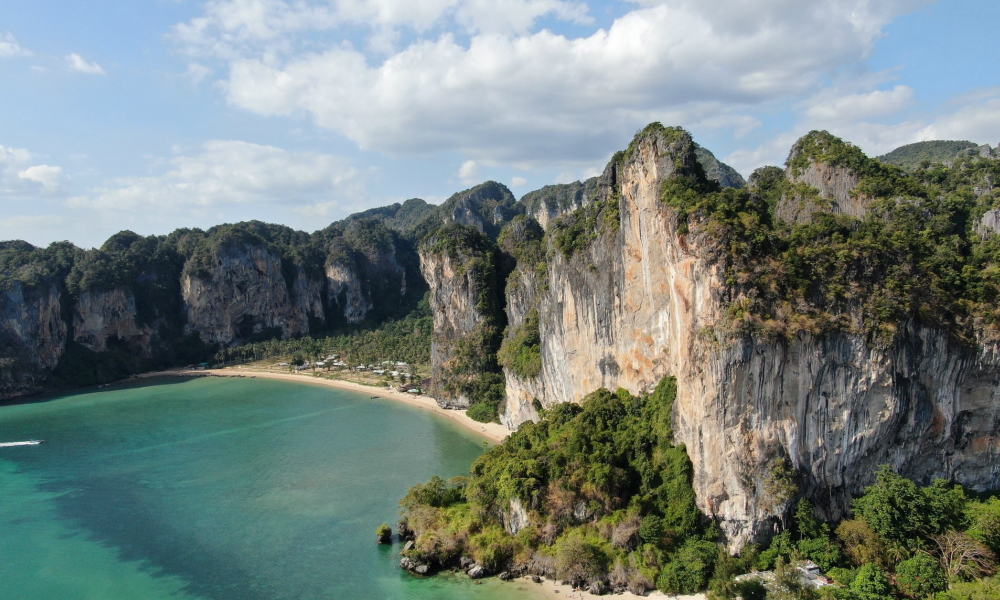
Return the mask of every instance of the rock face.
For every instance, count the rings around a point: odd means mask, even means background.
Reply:
[[[293,302],[288,285],[283,277],[280,257],[261,246],[231,246],[221,250],[216,256],[211,274],[208,278],[188,274],[182,278],[182,294],[187,320],[185,331],[196,331],[205,343],[226,345],[243,341],[268,330],[279,331],[282,337],[307,334],[309,330],[308,314],[303,308],[322,306],[318,295],[311,298],[307,295],[318,291],[316,287],[303,286],[306,297],[302,303]]]
[[[444,229],[422,247],[420,251],[421,270],[431,289],[430,303],[434,325],[434,338],[432,342],[432,376],[431,393],[441,406],[448,408],[468,408],[472,399],[462,390],[465,383],[477,376],[479,367],[489,359],[486,340],[496,333],[489,330],[494,326],[487,309],[496,295],[492,255],[486,248],[487,240],[476,232],[454,225]]]
[[[464,191],[455,194],[439,207],[442,224],[457,223],[475,228],[495,240],[504,224],[523,211],[523,207],[517,203],[509,189],[498,183],[489,181]]]
[[[137,314],[135,298],[132,292],[126,289],[116,288],[109,291],[88,291],[81,293],[74,307],[73,316],[73,340],[96,352],[107,351],[108,340],[115,339],[126,342],[130,347],[143,356],[148,358],[151,354],[150,344],[152,332],[149,326],[140,327],[137,323]]]
[[[730,166],[720,161],[708,150],[696,144],[695,151],[696,158],[703,169],[708,179],[715,181],[723,188],[740,188],[745,186],[746,182],[742,175]]]
[[[61,315],[61,294],[54,284],[33,287],[17,282],[11,282],[0,294],[0,396],[13,397],[30,391],[44,378],[44,372],[55,367],[64,351],[67,338],[67,326]]]
[[[980,219],[975,228],[976,233],[984,237],[1000,233],[1000,210],[993,209],[986,212]]]
[[[332,309],[339,311],[348,323],[357,323],[363,320],[374,307],[370,295],[364,292],[361,281],[353,267],[336,263],[326,266],[326,282]]]
[[[803,334],[789,341],[747,337],[715,338],[727,305],[721,268],[712,260],[714,239],[702,233],[678,234],[676,212],[660,201],[661,181],[686,171],[694,158],[690,138],[666,131],[653,131],[638,139],[626,160],[609,166],[601,180],[604,198],[618,198],[621,226],[598,235],[588,247],[568,257],[550,250],[547,275],[533,302],[524,294],[511,293],[508,305],[513,323],[532,303],[540,316],[542,369],[537,381],[525,382],[508,375],[504,420],[511,428],[536,416],[527,398],[537,399],[543,407],[578,400],[598,387],[650,392],[664,375],[676,376],[678,387],[674,421],[676,441],[685,445],[694,466],[694,484],[700,509],[718,520],[732,550],[768,536],[789,507],[789,499],[773,496],[767,481],[782,458],[799,473],[801,490],[818,505],[829,507],[827,518],[841,517],[852,496],[872,481],[876,465],[888,463],[906,476],[925,482],[937,477],[949,478],[975,489],[1000,487],[1000,348],[995,343],[972,350],[953,343],[945,333],[914,325],[906,326],[889,349],[872,349],[862,337],[843,334],[820,337]],[[851,178],[820,168],[800,176],[837,200],[849,193]]]
[[[587,205],[596,191],[598,178],[594,177],[582,182],[578,181],[574,183],[550,185],[529,193],[522,197],[519,201],[524,207],[527,214],[533,218],[546,230],[551,220]]]
[[[778,204],[776,212],[777,219],[796,224],[811,222],[813,214],[821,211],[850,216],[861,219],[866,215],[871,200],[854,192],[862,177],[854,170],[845,166],[819,161],[810,157],[806,166],[795,166],[803,150],[801,142],[792,149],[788,160],[789,164],[786,174],[790,182],[799,186],[796,191],[785,195]]]

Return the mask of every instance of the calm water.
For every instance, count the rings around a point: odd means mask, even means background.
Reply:
[[[391,549],[374,544],[374,529],[381,521],[396,522],[398,500],[410,485],[436,474],[446,477],[464,473],[483,449],[482,440],[439,417],[389,401],[317,386],[272,381],[207,378],[157,381],[141,386],[67,396],[43,402],[0,407],[0,442],[42,438],[48,442],[40,446],[0,448],[0,597],[25,600],[126,599],[462,599],[501,600],[538,597],[528,584],[472,584],[465,576],[417,579],[398,569],[398,545]]]

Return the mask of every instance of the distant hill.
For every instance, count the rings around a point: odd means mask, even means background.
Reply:
[[[884,155],[877,157],[879,161],[901,167],[907,170],[916,169],[924,160],[934,163],[950,162],[959,156],[966,154],[969,150],[978,148],[978,144],[965,140],[961,141],[949,140],[935,140],[908,144],[900,147]]]

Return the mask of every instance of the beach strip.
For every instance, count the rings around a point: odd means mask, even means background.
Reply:
[[[449,409],[442,409],[434,399],[428,396],[407,393],[383,387],[370,386],[347,381],[333,380],[307,374],[277,373],[246,369],[224,368],[223,369],[187,370],[171,370],[142,374],[141,378],[164,376],[196,377],[208,375],[226,377],[239,377],[247,379],[252,377],[314,384],[363,393],[368,395],[397,401],[429,411],[450,419],[465,428],[495,443],[500,443],[512,432],[499,423],[480,423],[468,417],[465,410]]]

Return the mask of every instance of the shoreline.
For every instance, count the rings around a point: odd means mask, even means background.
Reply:
[[[581,600],[611,596],[628,599],[653,598],[676,600],[707,600],[706,593],[699,593],[687,595],[676,595],[666,594],[656,590],[650,592],[644,596],[640,596],[627,591],[617,594],[609,592],[603,596],[598,596],[583,590],[575,590],[569,585],[560,583],[554,580],[544,579],[538,584],[533,583],[530,577],[520,577],[511,582],[526,583],[549,598],[558,599]]]
[[[432,412],[449,419],[466,429],[494,443],[500,444],[512,433],[499,423],[481,423],[468,417],[465,410],[441,408],[433,398],[425,395],[415,395],[387,388],[371,386],[347,381],[327,379],[311,375],[287,373],[277,373],[228,367],[221,369],[207,369],[195,371],[185,370],[169,370],[145,373],[135,376],[140,379],[159,377],[192,377],[207,376],[250,378],[262,378],[303,383],[310,383],[345,390],[364,393],[400,402]]]

